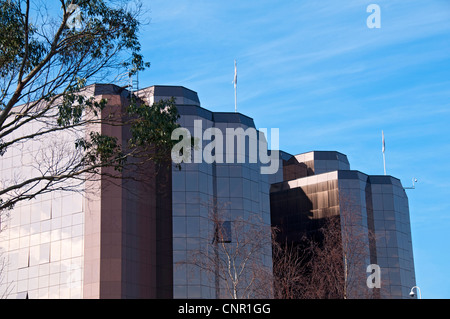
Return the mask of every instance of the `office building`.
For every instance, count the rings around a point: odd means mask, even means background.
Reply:
[[[353,260],[359,273],[352,276],[358,280],[349,298],[409,298],[410,289],[415,285],[415,277],[407,194],[400,181],[392,176],[374,176],[350,169],[349,162],[345,154],[333,151],[315,151],[293,156],[286,153],[282,154],[282,168],[274,178],[282,181],[271,184],[271,208],[272,224],[281,228],[280,240],[286,240],[290,243],[300,243],[303,235],[321,228],[328,217],[339,216],[342,235],[341,245],[351,247],[348,249],[359,249],[357,260]],[[378,265],[381,272],[381,288],[368,288],[364,279],[372,273],[365,273],[368,265]],[[356,248],[352,241],[362,243]],[[343,259],[346,254],[343,247]]]
[[[174,96],[180,116],[179,124],[193,136],[199,133],[202,139],[192,153],[190,163],[172,164],[170,170],[161,170],[150,164],[143,170],[149,177],[144,181],[130,179],[112,182],[106,178],[80,183],[70,192],[59,190],[17,203],[13,210],[2,213],[0,244],[4,266],[1,272],[0,295],[9,298],[219,298],[230,297],[229,283],[221,275],[219,262],[225,252],[218,246],[233,250],[236,243],[238,221],[246,221],[247,234],[259,227],[258,238],[259,246],[252,263],[270,272],[272,264],[270,223],[280,225],[291,240],[296,241],[293,234],[311,226],[309,221],[324,216],[340,214],[339,197],[345,191],[355,196],[365,228],[387,236],[371,245],[369,262],[379,264],[383,271],[382,279],[390,292],[383,297],[404,297],[414,282],[414,274],[407,198],[399,180],[389,176],[369,176],[350,169],[346,156],[336,152],[313,152],[295,156],[281,152],[280,168],[276,174],[260,174],[267,162],[262,163],[250,145],[258,145],[258,155],[267,155],[267,145],[250,117],[234,112],[212,112],[202,107],[196,92],[180,86],[152,86],[133,93],[148,104]],[[49,157],[45,154],[68,154],[77,136],[86,132],[68,132],[50,135],[44,140],[28,141],[7,151],[0,159],[0,179],[3,185],[13,182],[17,175],[34,176]],[[114,85],[95,84],[86,88],[86,92],[96,98],[107,98],[109,106],[121,108],[127,105],[130,92]],[[128,133],[125,127],[99,126],[90,128],[124,139]],[[193,259],[206,251],[214,257],[209,269],[197,267]],[[244,134],[244,144],[240,145],[238,135],[229,149],[228,135],[210,137],[211,132],[226,132],[228,128],[234,134]],[[271,291],[245,291],[239,286],[240,297],[271,297]],[[195,161],[195,154],[210,155],[216,159]],[[242,278],[241,285],[250,279],[250,272]],[[35,123],[34,131],[44,124]],[[17,134],[24,133],[28,128],[24,127]],[[211,143],[214,139],[216,147],[212,150]],[[222,153],[219,148],[221,143],[225,147]]]

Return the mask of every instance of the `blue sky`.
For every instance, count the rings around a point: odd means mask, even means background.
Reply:
[[[257,128],[280,128],[280,149],[295,154],[316,150],[336,150],[348,155],[352,168],[368,174],[383,174],[381,131],[385,132],[387,173],[401,179],[404,186],[410,186],[414,177],[418,179],[415,190],[408,190],[417,284],[421,289],[423,298],[450,298],[450,256],[450,175],[450,4],[450,0],[377,0],[369,1],[355,0],[287,1],[265,0],[252,1],[152,0],[144,2],[145,16],[150,22],[142,28],[141,37],[143,52],[152,67],[139,75],[141,87],[156,85],[181,85],[198,92],[203,107],[216,111],[234,111],[234,58],[238,64],[238,111],[253,118]],[[366,24],[368,4],[378,4],[381,10],[381,29],[369,29]]]

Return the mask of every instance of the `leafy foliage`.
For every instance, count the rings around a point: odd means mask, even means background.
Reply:
[[[130,98],[128,102],[121,97],[121,103],[130,105],[119,109],[104,97],[95,97],[89,84],[110,79],[113,71],[122,73],[126,71],[130,76],[148,67],[149,63],[144,61],[138,36],[141,23],[140,16],[141,8],[139,3],[126,0],[113,1],[99,0],[48,1],[34,0],[0,0],[0,156],[4,157],[10,150],[27,142],[36,142],[41,145],[58,135],[64,136],[64,132],[72,132],[74,137],[70,155],[66,149],[57,150],[58,140],[51,154],[43,156],[49,163],[36,163],[33,176],[22,176],[13,172],[12,176],[21,176],[13,180],[1,180],[0,201],[0,211],[11,207],[16,203],[56,189],[68,190],[70,184],[61,182],[69,180],[83,180],[105,172],[104,168],[111,168],[121,174],[130,164],[135,166],[149,162],[164,162],[174,142],[170,139],[172,130],[177,127],[178,114],[173,100],[161,101],[150,106],[136,97]],[[104,127],[120,127],[126,134],[120,139]]]
[[[9,73],[18,67],[24,60],[24,70],[28,71],[35,67],[39,62],[45,50],[44,45],[34,38],[37,29],[30,24],[26,22],[25,14],[21,12],[19,4],[15,2],[2,0],[0,4],[0,77],[8,76]],[[27,34],[29,38],[27,40]]]

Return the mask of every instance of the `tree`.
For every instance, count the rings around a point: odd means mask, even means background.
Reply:
[[[273,271],[273,283],[274,299],[301,299],[303,286],[305,278],[303,274],[305,258],[307,255],[304,250],[300,250],[298,246],[291,244],[286,241],[282,242],[277,241],[276,237],[279,230],[277,228],[273,228],[272,245]]]
[[[216,204],[209,204],[208,222],[203,225],[208,229],[202,231],[212,235],[201,243],[200,248],[192,250],[188,256],[187,260],[179,263],[191,266],[193,271],[199,270],[208,275],[210,282],[214,284],[216,291],[216,298],[244,299],[255,298],[271,298],[273,294],[272,268],[270,246],[271,248],[270,226],[265,224],[255,213],[245,219],[241,216],[228,216],[225,208]]]
[[[356,205],[344,196],[340,196],[340,214],[324,217],[321,222],[322,227],[310,231],[302,236],[300,242],[295,243],[274,241],[273,248],[275,297],[282,299],[337,299],[360,298],[372,298],[377,296],[377,291],[370,291],[366,285],[367,276],[366,268],[370,262],[370,246],[374,244],[374,235],[363,225],[362,216]]]
[[[86,181],[104,176],[122,179],[124,170],[149,162],[164,162],[173,144],[171,133],[177,126],[178,114],[173,100],[161,101],[149,106],[131,94],[125,106],[112,105],[109,101],[93,96],[89,84],[101,79],[108,79],[112,73],[127,70],[130,76],[148,67],[141,54],[138,33],[141,24],[139,3],[94,0],[54,1],[50,10],[46,1],[1,0],[0,9],[0,154],[2,158],[22,152],[24,145],[33,145],[33,153],[38,157],[24,174],[24,167],[12,168],[10,176],[1,178],[0,199],[0,211],[12,208],[17,203],[51,191],[76,189]],[[106,126],[113,127],[122,126],[128,129],[127,138],[122,138],[107,133]]]
[[[306,286],[303,293],[303,298],[328,299],[367,298],[366,276],[365,269],[367,265],[366,260],[368,256],[368,247],[367,238],[362,231],[357,230],[354,223],[350,224],[348,220],[354,220],[354,215],[346,216],[341,211],[341,216],[328,217],[324,225],[319,231],[320,241],[311,241],[309,248],[310,257],[306,265],[308,277],[305,279]]]

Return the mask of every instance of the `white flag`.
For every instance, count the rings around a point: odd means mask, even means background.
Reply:
[[[385,140],[384,133],[382,130],[382,151],[384,154],[385,150]]]

